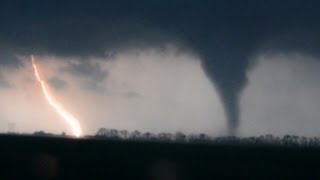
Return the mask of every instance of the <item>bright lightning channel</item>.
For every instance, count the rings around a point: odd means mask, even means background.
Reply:
[[[32,64],[34,71],[35,76],[37,80],[40,84],[42,89],[43,94],[45,98],[49,104],[58,114],[58,115],[62,117],[62,119],[66,121],[66,122],[70,127],[73,133],[76,137],[80,137],[82,132],[81,133],[81,128],[79,122],[73,115],[63,108],[63,107],[59,102],[55,101],[51,94],[49,92],[47,87],[45,83],[41,78],[39,74],[38,68],[35,62],[34,56],[32,54],[31,56]]]

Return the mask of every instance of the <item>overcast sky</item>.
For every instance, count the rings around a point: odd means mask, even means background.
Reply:
[[[0,108],[0,131],[7,132],[9,123],[15,123],[15,132],[32,132],[38,130],[58,133],[71,131],[64,122],[48,105],[34,76],[30,62],[30,55],[34,54],[41,73],[55,98],[79,120],[85,134],[94,134],[99,127],[157,132],[175,132],[179,130],[188,133],[207,133],[213,135],[224,135],[230,133],[241,135],[278,134],[319,135],[320,115],[317,110],[319,106],[320,70],[319,60],[320,44],[320,3],[315,0],[305,2],[297,0],[283,1],[270,0],[255,2],[249,0],[239,1],[163,1],[159,2],[141,1],[106,2],[77,0],[54,1],[32,0],[9,0],[0,2]]]

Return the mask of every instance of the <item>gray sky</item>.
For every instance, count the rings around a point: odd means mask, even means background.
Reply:
[[[290,134],[310,136],[319,136],[320,132],[318,128],[320,125],[320,114],[319,110],[320,104],[320,63],[319,59],[314,57],[303,54],[291,53],[276,53],[270,54],[261,54],[256,57],[256,66],[250,70],[247,74],[249,81],[248,85],[245,89],[241,97],[241,110],[242,114],[241,134],[246,135],[251,134],[255,135],[272,134],[281,135]]]

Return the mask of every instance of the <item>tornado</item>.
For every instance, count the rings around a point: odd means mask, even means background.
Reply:
[[[240,116],[239,99],[244,86],[246,85],[247,81],[246,82],[245,72],[241,71],[237,73],[237,76],[232,76],[227,78],[223,78],[224,75],[228,76],[227,71],[226,73],[224,72],[220,74],[216,71],[211,71],[207,70],[206,73],[209,77],[215,86],[220,97],[222,103],[224,107],[225,114],[227,121],[228,131],[230,135],[236,135],[240,122]],[[205,69],[209,69],[209,67],[204,65]],[[211,62],[204,61],[204,63],[209,63]],[[218,68],[216,69],[220,68],[222,67],[216,67]]]
[[[254,44],[247,41],[241,41],[243,42],[242,46],[227,40],[225,40],[226,42],[220,50],[215,48],[211,48],[205,49],[205,47],[200,47],[199,49],[200,55],[202,59],[202,65],[208,78],[212,81],[212,83],[215,87],[220,97],[222,103],[224,107],[225,115],[227,122],[227,129],[230,136],[237,135],[240,122],[240,104],[239,102],[242,91],[247,84],[246,70],[247,72],[249,65],[249,59],[250,53],[254,51]]]

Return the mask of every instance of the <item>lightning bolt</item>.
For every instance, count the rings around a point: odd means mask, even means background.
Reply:
[[[55,100],[49,92],[47,87],[45,83],[41,78],[39,74],[38,68],[35,62],[34,56],[32,55],[31,54],[32,65],[34,70],[34,74],[37,80],[40,84],[42,89],[43,94],[48,103],[58,114],[70,127],[73,133],[76,137],[80,137],[81,135],[81,129],[80,125],[78,121],[73,115],[63,108],[63,107],[60,103]]]

